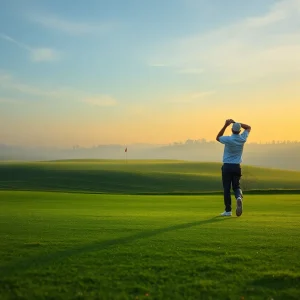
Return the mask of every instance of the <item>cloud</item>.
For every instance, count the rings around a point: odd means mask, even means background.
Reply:
[[[63,19],[57,16],[51,15],[45,15],[38,13],[40,14],[31,14],[28,16],[31,21],[43,26],[49,29],[53,29],[71,35],[82,35],[94,33],[104,33],[108,32],[114,28],[114,23],[99,23],[79,22]]]
[[[20,95],[28,95],[32,97],[42,98],[46,99],[69,100],[77,102],[85,103],[90,105],[107,107],[116,106],[117,102],[112,96],[108,95],[92,95],[84,91],[71,88],[57,88],[56,90],[38,87],[21,82],[9,74],[0,71],[0,91],[3,90],[13,92]]]
[[[2,89],[12,91],[19,93],[33,96],[52,97],[57,97],[57,92],[46,90],[20,82],[14,78],[9,74],[4,73],[0,73],[0,89]]]
[[[48,48],[36,48],[38,49],[33,49],[31,52],[31,57],[32,61],[36,62],[47,61],[52,61],[57,60],[59,59],[59,55],[55,50]]]
[[[2,33],[0,33],[0,38],[11,43],[16,45],[17,46],[21,49],[25,50],[30,53],[29,54],[31,61],[36,62],[41,62],[54,61],[59,59],[60,58],[60,54],[55,50],[50,48],[33,48],[12,38],[12,37],[6,35]]]
[[[158,68],[163,67],[167,67],[167,64],[161,63],[149,63],[149,66],[152,67]]]
[[[181,74],[201,74],[205,71],[204,70],[203,68],[195,68],[189,67],[183,68],[179,68],[173,65],[165,63],[149,63],[148,65],[149,67],[158,68],[166,68],[173,69],[174,72]]]
[[[184,104],[193,103],[200,99],[207,98],[212,95],[216,93],[216,91],[203,91],[205,92],[200,92],[192,93],[182,96],[176,96],[169,100],[168,102],[171,103]]]
[[[12,38],[2,33],[0,33],[0,38],[11,43],[12,43],[16,45],[20,48],[28,51],[29,51],[33,50],[28,46],[24,44],[19,42]]]
[[[20,101],[15,99],[5,98],[0,97],[0,103],[4,103],[15,104],[20,103]]]
[[[180,69],[178,72],[178,73],[183,74],[201,74],[205,71],[204,70],[203,68],[182,68],[184,69]]]
[[[286,74],[294,74],[300,71],[300,0],[282,0],[277,2],[271,7],[267,13],[252,17],[243,19],[238,22],[199,34],[178,38],[163,45],[159,45],[158,50],[153,52],[153,58],[178,70],[184,70],[191,75],[193,70],[202,70],[209,74],[214,82],[229,83],[245,82],[250,80],[254,81],[263,78],[272,78]],[[199,74],[195,71],[194,74]]]
[[[212,95],[216,93],[215,91],[207,91],[205,92],[194,93],[192,94],[190,96],[191,99],[197,99]]]
[[[250,18],[245,21],[245,25],[249,27],[254,27],[252,28],[258,27],[262,27],[274,24],[275,23],[279,22],[285,19],[287,16],[288,15],[286,10],[282,10],[277,6],[282,6],[277,4],[269,13],[265,15],[260,17],[256,17]]]
[[[108,95],[101,95],[101,96],[85,98],[83,101],[84,102],[94,106],[98,106],[105,107],[113,106],[117,105],[117,101],[115,99]]]

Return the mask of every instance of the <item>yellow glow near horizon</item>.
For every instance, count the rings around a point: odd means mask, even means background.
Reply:
[[[31,118],[25,117],[17,123],[12,120],[6,120],[10,125],[6,133],[1,133],[1,138],[6,143],[32,145],[59,146],[70,146],[74,145],[87,146],[102,144],[114,144],[151,143],[166,144],[178,141],[184,141],[188,139],[202,139],[213,140],[223,125],[226,118],[231,118],[251,125],[253,129],[249,138],[249,142],[268,142],[274,140],[299,140],[299,133],[300,121],[299,117],[300,105],[300,84],[296,82],[286,85],[282,85],[269,89],[258,89],[250,91],[233,91],[225,93],[216,93],[208,99],[204,98],[192,103],[166,104],[161,100],[157,104],[150,103],[146,106],[139,105],[123,108],[116,113],[112,107],[112,113],[104,119],[93,117],[91,113],[80,117],[71,114],[64,119],[54,120],[41,117]],[[229,127],[224,134],[231,134]]]

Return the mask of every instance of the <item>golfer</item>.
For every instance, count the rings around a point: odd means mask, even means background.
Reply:
[[[223,127],[216,137],[217,141],[225,145],[224,150],[223,156],[222,175],[222,179],[224,194],[224,198],[225,210],[220,216],[232,216],[231,197],[231,185],[234,192],[237,203],[236,204],[236,216],[242,216],[243,206],[242,202],[243,196],[242,191],[240,187],[240,179],[242,175],[241,168],[242,157],[244,145],[246,142],[249,134],[251,130],[251,126],[241,123],[237,123],[231,119],[227,119]],[[232,123],[232,134],[229,136],[223,136],[226,129]],[[240,134],[242,128],[244,131]]]

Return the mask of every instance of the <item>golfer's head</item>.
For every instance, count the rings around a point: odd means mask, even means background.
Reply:
[[[233,123],[232,128],[232,132],[235,134],[239,134],[241,130],[241,124],[239,123]]]

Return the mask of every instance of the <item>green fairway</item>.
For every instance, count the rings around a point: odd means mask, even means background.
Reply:
[[[0,195],[0,291],[1,299],[263,299],[300,299],[300,214],[300,200],[298,195],[245,195],[244,212],[240,218],[235,217],[223,218],[216,216],[224,210],[222,196],[159,196],[74,194],[58,193],[2,191]],[[47,165],[46,172],[51,168]],[[216,166],[216,173],[220,170]]]
[[[202,163],[179,161],[131,161],[127,163],[123,161],[77,160],[74,161],[37,162],[31,163],[0,163],[0,189],[5,190],[60,191],[92,193],[137,194],[175,194],[213,192],[222,191],[221,172],[221,163]],[[300,172],[267,169],[247,166],[243,166],[243,174],[241,182],[243,190],[278,190],[278,189],[299,191]]]

